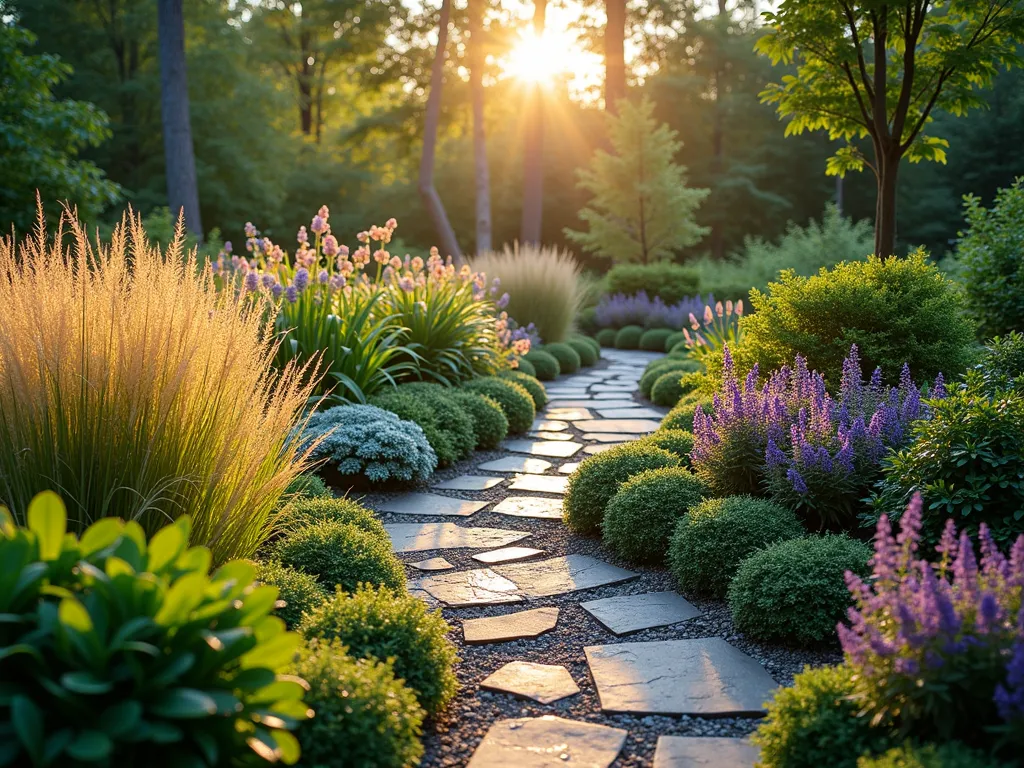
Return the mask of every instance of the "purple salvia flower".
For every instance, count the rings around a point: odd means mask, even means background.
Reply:
[[[254,292],[258,290],[259,286],[259,274],[255,271],[250,271],[245,275],[244,284],[245,290],[249,292]]]
[[[294,287],[297,292],[304,291],[309,284],[310,277],[308,269],[301,267],[296,270],[291,287]]]
[[[298,291],[295,285],[291,284],[285,290],[285,296],[288,301],[293,304],[297,302],[298,298]]]
[[[786,476],[792,485],[794,490],[798,493],[802,494],[807,493],[808,489],[804,480],[800,473],[791,468],[787,471]]]

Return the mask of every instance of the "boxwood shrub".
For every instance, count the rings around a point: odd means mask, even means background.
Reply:
[[[0,642],[0,728],[5,766],[53,766],[212,765],[295,764],[300,745],[289,731],[308,716],[301,683],[283,677],[302,640],[298,634],[287,632],[283,620],[272,616],[278,588],[255,584],[255,565],[233,560],[210,572],[211,550],[188,546],[191,522],[185,515],[147,539],[139,522],[103,517],[78,536],[68,531],[66,507],[56,494],[47,490],[28,502],[26,528],[16,527],[6,509],[0,510],[0,562],[4,563],[0,597],[4,619]]]
[[[754,551],[778,541],[801,537],[805,531],[792,511],[771,502],[746,496],[733,496],[728,498],[709,499],[691,509],[689,514],[679,521],[670,541],[669,552],[670,569],[684,592],[721,597],[726,595],[729,585],[740,563]]]
[[[637,563],[660,562],[664,559],[670,538],[679,519],[704,499],[708,491],[706,485],[684,467],[667,467],[642,472],[634,475],[620,485],[618,490],[607,505],[602,528],[604,542],[614,551],[628,561]]]
[[[508,370],[500,373],[499,376],[509,379],[522,386],[528,391],[534,401],[535,409],[538,410],[546,406],[548,402],[548,398],[545,387],[535,376],[526,374],[518,370]]]
[[[601,346],[594,337],[581,334],[574,334],[570,339],[583,342],[590,346],[598,360],[601,356]]]
[[[539,349],[553,356],[559,362],[559,369],[561,374],[569,374],[577,372],[582,364],[580,356],[573,347],[566,343],[559,342],[544,345]]]
[[[629,350],[638,349],[641,338],[644,332],[644,327],[637,325],[628,325],[618,330],[616,334],[614,344],[615,348]]]
[[[280,504],[282,506],[292,501],[297,501],[304,498],[330,498],[333,494],[321,477],[315,474],[299,474],[290,482],[282,496]]]
[[[509,431],[509,421],[499,403],[490,396],[470,391],[458,390],[451,395],[457,405],[461,407],[472,419],[476,442],[474,447],[479,450],[491,450],[497,448],[507,435]]]
[[[535,377],[537,374],[536,370],[532,363],[527,360],[523,357],[517,359],[517,366],[515,370],[530,376]]]
[[[703,381],[703,377],[700,373],[671,371],[658,377],[651,388],[650,398],[655,404],[667,407],[675,407],[683,396],[697,389]]]
[[[701,393],[692,392],[680,399],[680,400],[664,418],[661,423],[661,429],[679,429],[689,431],[693,430],[694,420],[696,411],[700,409],[706,414],[713,414],[713,399]]]
[[[651,398],[651,389],[659,377],[666,373],[677,371],[681,373],[688,372],[696,372],[700,370],[700,364],[692,359],[676,360],[661,358],[650,363],[645,369],[640,379],[638,391],[645,397]]]
[[[699,286],[699,273],[693,268],[666,261],[658,261],[648,264],[617,264],[609,270],[605,279],[608,293],[632,296],[642,291],[652,299],[658,296],[665,304],[672,305],[697,293]]]
[[[595,338],[601,347],[614,347],[617,330],[613,328],[605,328],[600,330],[595,334]]]
[[[475,446],[476,439],[470,417],[439,389],[444,390],[437,384],[435,389],[420,385],[403,385],[393,391],[376,395],[372,400],[373,405],[395,413],[399,418],[417,423],[421,428],[436,455],[438,466],[447,466],[469,455]]]
[[[678,344],[685,344],[686,336],[682,331],[672,331],[666,339],[664,344],[663,351],[667,353],[671,352]]]
[[[781,541],[754,552],[739,564],[728,591],[728,600],[736,628],[748,636],[762,641],[793,643],[807,645],[835,639],[837,623],[844,619],[852,600],[845,578],[847,570],[866,578],[870,571],[868,563],[873,551],[866,545],[843,535],[826,535]]]
[[[508,420],[510,434],[520,434],[529,430],[535,418],[536,412],[533,398],[528,390],[512,379],[491,376],[470,380],[462,385],[464,390],[488,396],[499,404]]]
[[[396,590],[405,590],[404,567],[391,551],[390,540],[367,532],[353,525],[332,521],[312,523],[289,532],[274,544],[272,553],[283,564],[315,576],[321,585],[331,591],[337,586],[350,593],[361,583],[389,587]]]
[[[599,357],[599,346],[595,352],[595,345],[593,345],[583,338],[575,337],[567,340],[566,343],[576,352],[580,359],[581,366],[586,367],[593,366],[597,361]]]
[[[862,757],[857,764],[857,768],[1011,768],[1010,764],[997,761],[981,752],[974,750],[959,742],[949,742],[941,744],[928,744],[920,746],[908,742],[899,747],[895,747],[876,757]]]
[[[276,561],[256,563],[256,581],[277,588],[279,605],[275,608],[275,615],[281,618],[291,630],[297,627],[304,613],[322,603],[327,597],[327,593],[314,576],[283,565]]]
[[[759,765],[768,768],[857,768],[859,756],[880,754],[896,743],[892,730],[886,723],[872,728],[868,717],[858,716],[860,707],[852,697],[855,691],[851,671],[843,665],[813,669],[807,668],[795,677],[792,687],[779,689],[767,706],[767,717],[762,721],[751,740],[761,749]]]
[[[619,485],[634,475],[647,470],[678,466],[680,460],[662,448],[636,441],[622,445],[583,460],[570,478],[563,504],[563,519],[572,530],[583,533],[594,533],[600,529],[607,504],[619,489]]]
[[[354,657],[382,660],[393,659],[395,675],[402,680],[414,691],[421,706],[431,715],[441,711],[456,693],[458,685],[453,669],[457,658],[455,650],[447,635],[450,628],[439,612],[430,612],[421,599],[389,590],[361,587],[351,595],[339,592],[305,617],[299,629],[307,638],[338,639]]]
[[[665,351],[665,341],[674,333],[671,329],[661,328],[652,328],[644,332],[639,341],[639,348],[643,350],[661,352]]]
[[[354,499],[345,497],[339,498],[307,498],[288,504],[282,516],[282,522],[285,528],[291,529],[319,522],[329,521],[352,525],[383,540],[388,538],[382,523],[366,508]]]
[[[560,375],[561,371],[559,363],[557,359],[549,353],[539,349],[532,350],[523,358],[532,364],[536,372],[536,377],[541,381],[551,381],[555,379]]]
[[[667,429],[661,428],[655,432],[642,438],[640,442],[656,446],[663,449],[676,456],[684,466],[689,466],[689,455],[692,450],[695,438],[691,432],[679,429]]]
[[[397,678],[390,663],[371,659],[354,659],[337,639],[328,642],[313,638],[301,652],[291,671],[307,682],[309,689],[304,700],[315,712],[315,717],[302,725],[297,732],[305,765],[323,768],[406,768],[418,764],[423,752],[420,736],[425,713],[418,703],[415,694]]]

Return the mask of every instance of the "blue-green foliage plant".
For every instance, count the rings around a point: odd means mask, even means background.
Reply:
[[[105,517],[78,536],[68,532],[65,504],[48,490],[34,498],[27,511],[27,528],[16,527],[6,509],[0,510],[0,613],[5,618],[0,624],[0,764],[15,766],[212,766],[297,762],[300,744],[290,731],[309,716],[302,683],[284,675],[300,644],[301,636],[286,631],[284,621],[271,615],[278,597],[277,587],[256,585],[254,564],[232,560],[211,573],[211,552],[203,547],[189,547],[190,521],[183,516],[148,540],[138,522]]]
[[[415,423],[403,420],[393,413],[378,407],[363,405],[338,406],[312,414],[307,423],[303,437],[310,442],[322,437],[314,452],[314,459],[323,459],[343,476],[355,480],[362,478],[374,484],[398,481],[407,482],[423,480],[429,477],[437,467],[438,459],[421,427]]]
[[[472,420],[468,414],[459,407],[449,395],[451,391],[436,383],[416,382],[400,386],[394,390],[377,396],[372,403],[395,414],[400,418],[418,424],[437,457],[437,465],[443,467],[462,459],[471,453],[476,443]]]

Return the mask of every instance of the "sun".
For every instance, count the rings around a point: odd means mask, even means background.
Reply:
[[[527,83],[549,86],[559,80],[566,80],[571,92],[580,92],[601,81],[603,64],[600,56],[582,49],[576,36],[567,30],[549,26],[540,37],[530,26],[520,33],[518,41],[500,61],[503,76]]]

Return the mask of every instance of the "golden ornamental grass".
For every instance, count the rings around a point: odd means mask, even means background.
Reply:
[[[209,268],[198,268],[195,252],[183,254],[181,229],[165,254],[149,243],[139,219],[127,213],[108,244],[91,243],[75,213],[66,211],[51,240],[40,212],[36,233],[17,246],[12,235],[0,241],[0,499],[23,521],[29,500],[42,489],[57,490],[68,506],[69,522],[81,529],[98,518],[114,516],[137,521],[150,533],[182,514],[192,515],[194,543],[211,547],[215,561],[251,556],[271,531],[274,506],[292,478],[307,466],[308,454],[299,451],[296,428],[310,392],[308,372],[291,366],[278,374],[270,370],[275,347],[260,305],[236,302],[230,293],[217,293]]]

